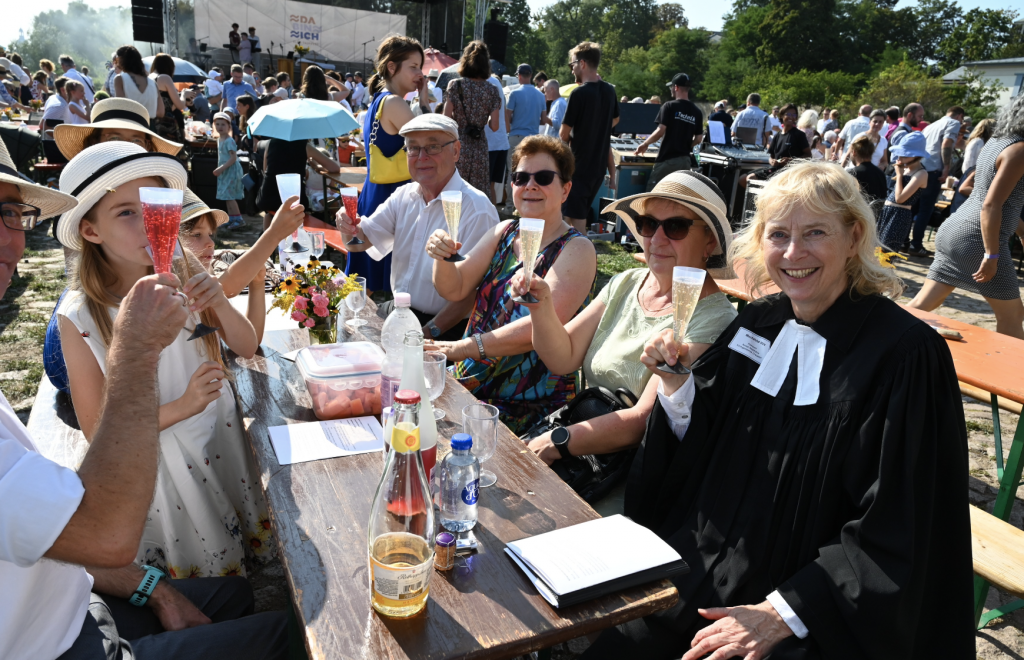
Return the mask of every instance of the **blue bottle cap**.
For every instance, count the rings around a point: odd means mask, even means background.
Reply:
[[[472,439],[470,435],[465,433],[457,433],[452,436],[451,443],[452,450],[466,450],[472,448]]]

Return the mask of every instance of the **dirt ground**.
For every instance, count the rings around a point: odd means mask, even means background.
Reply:
[[[63,251],[50,236],[47,224],[27,234],[27,249],[15,279],[0,303],[0,387],[23,421],[27,421],[39,380],[43,376],[42,351],[46,324],[65,285]],[[997,491],[994,456],[993,422],[988,404],[964,397],[963,401],[969,434],[970,468],[969,498],[972,504],[990,509]],[[1001,658],[1024,659],[1024,609],[995,621],[977,635],[977,658],[987,660]],[[282,565],[276,560],[252,576],[258,611],[285,609],[290,603]],[[996,325],[991,310],[981,297],[957,290],[935,313],[994,330]],[[905,303],[917,292],[926,275],[930,259],[912,258],[906,262],[900,262],[898,268],[907,285]],[[247,247],[255,241],[260,231],[259,218],[248,217],[248,230],[224,233],[218,239],[219,247]],[[602,281],[613,273],[633,265],[631,259],[616,250],[608,253],[605,247],[599,261]],[[575,659],[589,644],[585,637],[556,647],[552,656],[557,660]],[[1018,420],[1017,415],[1001,412],[1000,421],[1006,450]],[[986,606],[991,608],[1013,600],[1007,594],[991,589]],[[1024,507],[1016,506],[1011,522],[1018,527],[1024,526]],[[1022,488],[1018,493],[1018,501],[1024,496]]]

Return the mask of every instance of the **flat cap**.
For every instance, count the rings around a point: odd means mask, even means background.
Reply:
[[[459,139],[458,123],[455,120],[444,115],[435,113],[426,113],[415,117],[404,125],[400,130],[400,136],[406,136],[412,132],[433,131],[440,131],[448,134],[455,139]]]

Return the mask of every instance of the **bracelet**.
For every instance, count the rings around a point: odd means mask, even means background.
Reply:
[[[482,340],[482,336],[479,332],[473,335],[473,339],[475,340],[479,354],[480,361],[486,359],[486,356]]]
[[[129,603],[137,607],[143,607],[148,601],[159,581],[165,575],[162,570],[154,566],[144,565],[142,568],[146,573],[139,585],[132,595],[129,599]]]
[[[985,259],[994,260],[998,260],[999,256],[999,254],[985,254],[984,257]]]

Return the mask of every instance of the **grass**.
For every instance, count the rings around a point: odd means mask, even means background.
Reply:
[[[972,420],[966,420],[966,429],[970,432],[979,432],[988,435],[994,435],[994,428],[992,424],[979,422]]]
[[[594,241],[597,253],[597,291],[601,290],[614,275],[633,268],[640,268],[645,266],[633,258],[633,253],[627,250],[619,244],[608,241]]]

